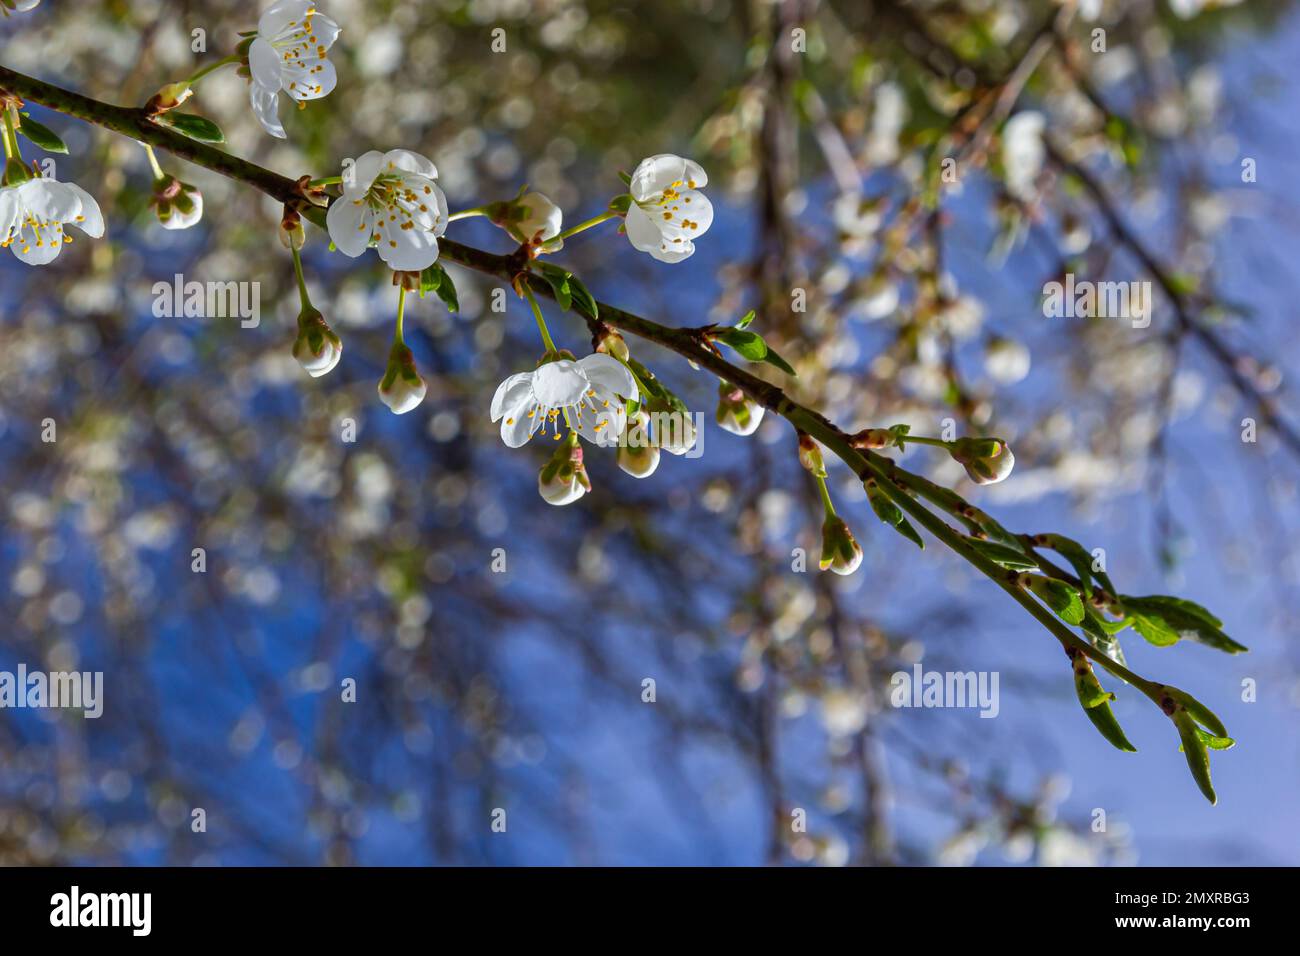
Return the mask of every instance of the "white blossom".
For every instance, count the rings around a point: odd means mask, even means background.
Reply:
[[[637,395],[636,384],[630,372],[615,359],[605,353],[594,353],[576,361],[564,358],[544,362],[536,370],[512,375],[498,386],[491,403],[491,421],[501,420],[501,436],[507,447],[520,447],[539,431],[544,435],[549,425],[557,439],[564,424],[592,444],[611,445],[626,427],[625,398]]]
[[[1024,111],[1012,116],[1005,124],[1002,136],[1002,156],[1007,189],[1016,198],[1027,201],[1034,197],[1036,180],[1042,168],[1045,156],[1043,137],[1045,122],[1043,114],[1032,111]]]
[[[41,265],[52,261],[73,238],[64,232],[64,225],[75,225],[87,235],[96,238],[103,235],[106,226],[96,200],[75,184],[59,182],[49,178],[37,177],[16,185],[0,189],[0,248],[8,247],[23,262],[33,265]]]
[[[371,150],[344,168],[342,196],[332,204],[327,214],[328,233],[336,248],[354,259],[374,244],[382,261],[397,271],[421,271],[438,259],[438,239],[447,230],[448,218],[446,198],[436,182],[438,174],[433,162],[418,154],[402,148],[382,153]]]
[[[268,133],[279,138],[287,138],[278,116],[278,97],[282,91],[300,104],[325,96],[334,89],[337,79],[335,68],[326,55],[341,31],[338,23],[317,11],[312,0],[280,0],[262,15],[255,38],[249,47],[250,103],[257,118]]]
[[[626,234],[633,246],[660,261],[674,263],[689,257],[694,251],[693,239],[705,233],[714,219],[711,202],[699,190],[707,184],[707,175],[697,163],[671,154],[659,154],[643,160],[636,168],[630,180],[631,201],[625,219]]]

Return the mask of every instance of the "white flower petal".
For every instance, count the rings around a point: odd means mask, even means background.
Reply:
[[[659,247],[662,241],[660,230],[650,219],[646,212],[634,202],[629,208],[625,218],[625,231],[630,242],[637,250],[647,252]]]
[[[65,183],[64,186],[75,194],[81,203],[78,217],[73,217],[72,224],[76,226],[88,236],[95,238],[101,237],[105,230],[105,223],[98,203],[92,196],[80,187],[73,183]],[[201,217],[202,209],[202,201],[200,193],[195,204],[195,210],[193,216],[194,223]]]
[[[597,391],[608,393],[626,398],[636,397],[638,391],[635,379],[629,370],[616,359],[605,353],[597,352],[586,356],[577,363]]]
[[[28,226],[15,239],[10,247],[16,257],[30,265],[42,265],[48,263],[57,257],[65,243],[61,231],[51,233],[50,228],[43,228],[41,238],[36,238],[32,229]]]
[[[573,406],[580,402],[590,387],[588,379],[578,362],[567,360],[559,360],[542,364],[533,372],[532,389],[536,400],[546,408],[565,408]]]
[[[689,240],[682,240],[671,244],[665,243],[648,250],[649,254],[655,259],[669,264],[679,262],[691,256],[694,251],[694,244]]]
[[[395,378],[390,388],[385,392],[381,382],[378,390],[381,399],[390,409],[395,414],[405,414],[419,405],[423,400],[427,391],[427,386],[423,379],[419,378],[415,383],[408,382],[400,373]]]
[[[20,216],[20,203],[16,188],[0,188],[0,242],[6,241],[15,230],[18,224]]]
[[[381,237],[377,244],[380,258],[396,271],[420,271],[436,262],[439,253],[436,235],[416,228],[404,230],[396,227],[390,229],[386,226],[380,229]]]
[[[516,405],[526,396],[530,396],[532,391],[531,386],[532,372],[522,372],[511,375],[499,385],[493,397],[490,409],[492,421],[497,421],[505,412],[507,408],[512,408]]]
[[[310,0],[279,0],[265,11],[259,20],[257,33],[269,38],[275,38],[301,26],[313,4]]]
[[[25,210],[40,219],[61,223],[72,221],[81,211],[81,197],[67,185],[51,179],[37,178],[28,181],[18,186],[19,200]]]
[[[254,40],[249,49],[249,63],[253,84],[271,90],[277,91],[282,87],[283,61],[269,40],[259,37]]]
[[[385,170],[394,169],[416,174],[435,181],[438,176],[436,166],[428,159],[420,154],[404,149],[393,149],[383,155],[383,166]]]
[[[530,395],[526,395],[523,400],[507,410],[503,416],[500,431],[503,442],[510,448],[522,447],[528,441],[541,425],[543,417],[542,413]]]
[[[320,60],[315,63],[309,60],[305,68],[292,67],[285,70],[281,81],[285,91],[296,100],[305,101],[324,97],[334,90],[337,84],[337,74],[334,66],[329,60]]]
[[[339,251],[352,258],[358,257],[368,248],[371,237],[374,212],[365,202],[341,197],[332,204],[327,213],[327,229],[331,240]]]
[[[363,197],[371,188],[383,165],[383,154],[375,150],[370,150],[350,164],[345,163],[342,170],[343,197],[353,199]]]
[[[270,135],[280,138],[288,138],[278,118],[278,86],[273,89],[265,87],[253,81],[250,85],[250,102],[255,115],[263,127]]]
[[[637,201],[645,201],[661,193],[667,188],[676,184],[689,189],[703,188],[707,183],[707,176],[697,163],[672,154],[658,154],[643,160],[631,176],[630,192]]]

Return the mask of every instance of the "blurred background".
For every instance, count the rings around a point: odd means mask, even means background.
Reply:
[[[964,493],[1015,531],[1064,533],[1106,551],[1109,573],[1126,594],[1177,593],[1211,607],[1251,653],[1230,657],[1189,642],[1162,649],[1123,633],[1130,667],[1190,690],[1218,711],[1239,745],[1213,758],[1218,807],[1198,794],[1164,717],[1122,684],[1114,708],[1140,753],[1118,753],[1087,724],[1056,641],[970,567],[932,540],[923,553],[876,521],[854,476],[832,463],[832,491],[867,554],[855,576],[818,574],[819,494],[797,462],[792,429],[771,415],[750,439],[714,427],[717,382],[676,357],[633,341],[634,352],[709,420],[700,459],[666,457],[651,480],[635,481],[594,449],[586,456],[594,492],[553,511],[534,487],[549,448],[504,449],[487,407],[499,380],[534,363],[541,348],[525,305],[490,311],[491,281],[452,266],[462,308],[452,315],[433,296],[408,303],[405,328],[430,392],[418,410],[396,418],[377,399],[396,298],[378,258],[345,259],[309,226],[305,262],[313,298],[347,346],[336,371],[311,380],[290,356],[298,307],[291,260],[275,238],[280,208],[249,188],[163,155],[163,166],[204,191],[204,221],[188,231],[163,231],[149,211],[150,170],[139,144],[34,106],[31,112],[70,144],[56,169],[97,197],[110,228],[38,270],[0,254],[0,669],[102,670],[105,714],[0,710],[0,863],[337,864],[1300,864],[1297,494],[1295,272],[1299,18],[1290,3],[1090,0],[1079,8],[1020,1],[667,0],[663,2],[322,0],[344,31],[331,52],[339,87],[301,112],[282,101],[287,143],[265,135],[232,68],[206,77],[190,107],[220,122],[230,151],[288,175],[336,176],[342,158],[402,146],[434,159],[453,210],[511,196],[526,182],[564,207],[567,226],[599,213],[642,156],[673,151],[703,163],[717,215],[693,258],[669,267],[635,251],[610,223],[570,240],[560,257],[601,298],[672,326],[734,320],[744,313],[800,372],[791,392],[848,429],[895,424],[1007,436],[1018,468],[1004,484],[974,489],[945,457],[913,445],[901,460]],[[214,0],[51,1],[0,22],[0,64],[111,102],[131,104],[231,51],[258,5]],[[1146,279],[1155,263],[1179,304],[1159,293],[1149,329],[1118,320],[1044,318],[1041,287],[1066,272],[1094,279]],[[1001,711],[891,709],[889,675],[920,662],[926,670],[998,671]],[[154,317],[152,285],[174,277],[260,283],[262,322]],[[450,236],[501,253],[512,244],[484,220],[465,221]],[[1040,114],[1050,153],[1005,134],[1004,119]],[[587,329],[547,304],[557,342],[582,354]],[[932,209],[933,169],[954,154],[961,159]],[[813,571],[792,571],[793,548],[812,554]],[[1242,419],[1259,422],[1259,441],[1242,442]]]

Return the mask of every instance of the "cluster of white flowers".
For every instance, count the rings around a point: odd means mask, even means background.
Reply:
[[[664,263],[676,263],[690,257],[713,221],[713,206],[702,191],[709,179],[699,163],[670,153],[645,158],[627,179],[629,192],[612,200],[605,213],[563,232],[563,211],[545,195],[525,189],[515,198],[451,215],[433,161],[415,151],[371,151],[345,164],[339,177],[321,182],[339,184],[341,195],[329,204],[325,224],[335,250],[355,259],[372,247],[397,276],[403,295],[439,258],[439,241],[453,219],[484,214],[519,243],[529,260],[561,249],[565,238],[614,218],[634,248]],[[590,488],[577,439],[618,450],[618,464],[629,474],[645,478],[657,469],[660,450],[684,455],[696,441],[695,427],[684,407],[646,409],[624,345],[611,355],[603,350],[579,359],[554,347],[537,311],[548,351],[536,369],[507,377],[494,394],[490,413],[508,447],[519,447],[539,433],[567,439],[538,480],[543,498],[560,505],[577,499]],[[169,112],[187,100],[201,77],[230,62],[245,65],[253,114],[270,135],[286,138],[278,111],[282,92],[301,106],[332,92],[338,76],[327,56],[342,29],[309,0],[279,0],[261,15],[256,31],[247,35],[236,53],[160,90],[148,104],[153,116]],[[73,223],[90,236],[102,236],[105,223],[95,200],[80,187],[30,175],[17,160],[0,195],[0,244],[29,264],[49,263],[70,240],[63,227]],[[281,235],[294,254],[303,306],[292,354],[310,376],[321,377],[339,365],[343,344],[308,298],[299,255],[302,244],[297,212],[287,207]],[[400,304],[394,344],[378,394],[395,414],[418,407],[428,390],[403,339]],[[188,229],[202,218],[202,196],[195,188],[164,172],[147,148],[155,177],[152,205],[161,224],[167,229]],[[726,429],[745,436],[757,429],[764,411],[731,387],[724,393],[717,420]],[[0,0],[3,10],[30,10],[39,0]]]

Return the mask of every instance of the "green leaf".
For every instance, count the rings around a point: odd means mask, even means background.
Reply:
[[[1165,690],[1173,699],[1182,704],[1187,711],[1196,721],[1209,730],[1217,737],[1226,738],[1227,734],[1226,728],[1217,715],[1192,695],[1178,688],[1166,686]]]
[[[618,172],[619,179],[623,181],[624,184],[630,187],[631,180],[631,176],[623,171]]]
[[[1005,545],[1000,544],[975,538],[968,538],[966,543],[979,552],[1002,567],[1013,570],[1030,570],[1038,568],[1038,562],[1023,553]]]
[[[1085,713],[1104,738],[1118,749],[1125,752],[1137,752],[1137,748],[1127,739],[1117,719],[1114,715],[1109,703],[1103,703],[1095,707],[1085,709]]]
[[[61,138],[46,126],[30,118],[29,114],[24,112],[18,131],[36,146],[47,152],[67,154],[68,148]]]
[[[1217,736],[1198,727],[1197,734],[1201,739],[1210,749],[1221,750],[1227,750],[1233,748],[1237,742],[1232,738],[1228,737]]]
[[[751,361],[757,362],[765,360],[768,354],[768,348],[763,338],[756,333],[738,329],[729,329],[718,335],[717,339],[735,350],[743,357]]]
[[[734,328],[740,330],[744,330],[752,323],[756,316],[755,310],[750,309],[734,326]]]
[[[1162,647],[1175,645],[1179,639],[1179,635],[1165,624],[1164,620],[1158,617],[1149,617],[1132,612],[1128,617],[1137,633],[1153,645]]]
[[[420,276],[420,285],[418,294],[422,299],[429,292],[435,291],[439,286],[443,272],[432,265],[422,270]]]
[[[924,551],[924,542],[917,531],[907,520],[904,514],[895,502],[873,484],[866,487],[869,503],[879,519],[886,524],[892,527],[905,537],[912,541]]]
[[[783,358],[777,353],[769,347],[763,360],[768,363],[776,367],[787,374],[793,377],[797,376],[795,369]]]
[[[599,314],[597,302],[582,281],[575,276],[571,276],[569,282],[570,291],[573,303],[577,306],[580,313],[584,313],[594,319],[599,319]]]
[[[555,296],[555,302],[567,313],[573,306],[573,295],[572,286],[568,283],[574,275],[567,269],[563,269],[553,263],[537,263],[537,271],[550,287]]]
[[[1072,625],[1080,625],[1085,617],[1085,608],[1077,590],[1066,582],[1040,575],[1029,575],[1026,586],[1042,600],[1049,608],[1066,622]]]
[[[1104,570],[1093,570],[1094,559],[1091,553],[1078,542],[1065,536],[1057,534],[1047,534],[1035,536],[1035,543],[1043,547],[1056,552],[1066,559],[1079,578],[1085,595],[1091,595],[1091,581],[1094,576],[1103,589],[1112,596],[1118,596],[1108,575]]]
[[[453,280],[440,263],[435,262],[424,271],[421,276],[421,289],[423,294],[425,279],[425,273],[432,273],[430,280],[430,289],[436,293],[446,306],[450,312],[457,312],[459,308],[458,296]]]
[[[1134,618],[1133,625],[1144,638],[1160,646],[1168,646],[1183,638],[1192,640],[1231,654],[1248,651],[1247,647],[1232,639],[1222,631],[1222,622],[1205,608],[1193,602],[1171,596],[1159,595],[1135,597],[1126,595],[1119,597],[1126,611]]]
[[[154,122],[174,130],[179,133],[197,141],[212,144],[220,144],[226,142],[222,130],[212,121],[199,115],[168,112],[154,118]]]
[[[1088,718],[1107,741],[1121,751],[1136,752],[1136,748],[1127,739],[1109,704],[1116,696],[1104,690],[1095,675],[1090,661],[1081,652],[1072,652],[1071,658],[1076,694]]]
[[[1212,805],[1217,803],[1217,796],[1212,785],[1207,745],[1198,732],[1198,729],[1188,713],[1180,710],[1173,718],[1182,742],[1182,749],[1193,777],[1202,793]]]

